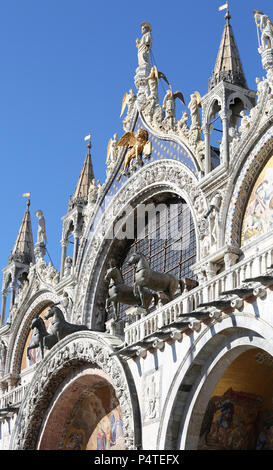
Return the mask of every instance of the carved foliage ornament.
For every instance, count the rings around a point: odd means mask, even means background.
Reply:
[[[46,414],[51,401],[58,387],[72,371],[86,364],[96,364],[108,375],[115,390],[116,396],[119,401],[123,419],[125,443],[125,448],[131,450],[135,448],[134,413],[131,402],[130,392],[122,365],[118,359],[110,356],[111,350],[109,349],[97,339],[89,335],[82,332],[73,334],[73,338],[65,338],[57,349],[51,351],[37,369],[26,395],[21,405],[11,442],[11,448],[16,450],[23,449],[35,449],[37,445],[37,439],[43,419]]]

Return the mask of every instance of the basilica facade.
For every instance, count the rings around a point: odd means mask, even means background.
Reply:
[[[227,9],[224,28],[213,73],[205,97],[193,90],[187,107],[182,92],[174,92],[165,74],[151,64],[152,26],[145,21],[141,26],[141,37],[137,41],[138,64],[134,81],[135,87],[124,95],[121,112],[124,134],[119,138],[116,133],[108,143],[105,183],[95,180],[91,152],[91,136],[87,137],[87,152],[77,186],[63,218],[60,271],[46,261],[46,224],[41,210],[37,211],[38,225],[37,242],[33,241],[29,200],[14,246],[3,273],[0,337],[0,443],[1,449],[24,450],[83,449],[94,450],[240,450],[273,449],[273,291],[273,24],[267,15],[259,11],[254,11],[253,28],[258,30],[258,48],[265,76],[256,80],[256,90],[248,88]],[[178,120],[176,111],[177,100],[182,101],[186,109]],[[162,103],[157,90],[160,80],[165,85],[165,95]],[[218,140],[213,138],[216,126]]]

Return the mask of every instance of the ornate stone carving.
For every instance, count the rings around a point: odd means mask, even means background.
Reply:
[[[182,102],[184,104],[185,104],[183,94],[179,91],[178,91],[174,93],[173,92],[170,85],[170,89],[168,89],[164,97],[163,102],[163,108],[165,111],[165,116],[162,125],[165,131],[167,130],[168,131],[175,128],[176,124],[175,109],[175,101],[178,97]]]
[[[66,338],[60,343],[58,348],[49,352],[42,363],[40,363],[22,403],[17,420],[11,442],[11,449],[35,449],[37,444],[37,439],[43,418],[46,413],[51,400],[59,384],[61,384],[67,374],[72,372],[76,368],[83,364],[90,365],[95,364],[105,372],[109,377],[113,386],[120,405],[123,419],[125,443],[125,448],[131,450],[136,447],[135,436],[134,409],[136,404],[132,405],[130,392],[124,371],[120,361],[115,357],[110,355],[112,349],[103,344],[99,337],[94,337],[93,333],[82,332],[80,337],[78,332],[71,336]]]
[[[39,280],[44,283],[49,285],[56,286],[59,282],[59,273],[56,269],[52,264],[50,261],[48,264],[43,260],[38,258],[36,265],[36,274]]]
[[[161,390],[161,368],[158,371],[150,373],[145,374],[144,381],[144,386],[143,397],[144,395],[143,404],[143,424],[146,425],[156,421],[160,418],[160,408],[161,402],[160,404]]]
[[[113,138],[110,139],[108,143],[107,151],[106,166],[107,164],[106,175],[108,179],[110,175],[111,175],[115,166],[117,161],[118,151],[117,145],[118,141],[118,134],[114,134]]]
[[[100,181],[95,179],[94,178],[90,184],[88,192],[88,204],[94,204],[97,200],[101,187]]]

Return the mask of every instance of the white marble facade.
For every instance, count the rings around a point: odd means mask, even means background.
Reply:
[[[69,229],[72,219],[78,246],[72,257],[63,258],[63,273],[58,273],[39,256],[29,267],[27,282],[17,296],[7,323],[0,327],[1,410],[13,405],[16,409],[0,415],[0,444],[2,449],[26,449],[43,448],[47,426],[54,428],[53,403],[58,404],[70,372],[77,375],[80,370],[95,369],[98,377],[113,388],[123,416],[124,449],[197,449],[201,426],[210,397],[226,369],[243,353],[255,347],[270,358],[273,354],[272,286],[273,280],[273,206],[272,191],[273,145],[273,54],[270,22],[267,35],[260,17],[256,17],[263,38],[259,49],[266,77],[257,81],[257,90],[251,91],[232,83],[220,82],[203,98],[196,91],[192,96],[191,106],[180,121],[175,116],[175,97],[169,84],[168,109],[158,102],[157,85],[163,74],[152,69],[149,58],[152,41],[151,24],[142,23],[143,38],[138,42],[138,65],[135,78],[136,91],[130,90],[122,107],[128,111],[123,121],[125,133],[136,133],[137,125],[147,131],[149,146],[133,160],[128,173],[120,174],[120,167],[126,156],[126,148],[118,145],[117,134],[109,143],[106,182],[100,185],[95,197],[79,208],[73,206],[64,218],[65,230]],[[166,192],[186,201],[191,213],[196,240],[196,255],[191,270],[196,283],[168,303],[161,301],[147,316],[133,308],[128,312],[128,321],[121,327],[105,317],[105,294],[104,277],[110,258],[117,248],[116,238],[107,236],[128,206],[135,208],[141,203],[159,198]],[[28,367],[22,366],[32,320],[53,303],[58,303],[67,321],[88,326],[89,331],[76,332],[57,342],[51,350],[46,350],[44,359]],[[217,100],[222,110],[223,130],[227,132],[214,162],[209,146],[208,121]],[[236,124],[238,128],[228,129],[229,105],[239,98],[250,115]],[[4,297],[9,270],[7,270],[2,292]],[[182,158],[171,158],[175,151],[180,152]],[[77,383],[84,385],[84,371]],[[101,206],[104,200],[106,209],[102,213]]]

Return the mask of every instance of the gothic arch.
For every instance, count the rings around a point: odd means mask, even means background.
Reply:
[[[82,266],[79,276],[79,289],[76,296],[79,300],[74,310],[74,317],[76,319],[75,314],[80,315],[82,323],[89,325],[95,329],[99,329],[103,326],[100,323],[100,312],[95,302],[95,297],[105,269],[105,264],[111,248],[113,245],[113,240],[107,239],[107,230],[118,218],[123,212],[125,207],[130,205],[135,208],[139,203],[144,201],[157,194],[170,192],[184,199],[188,205],[192,215],[196,234],[198,234],[198,229],[197,218],[194,207],[194,201],[199,197],[203,197],[202,192],[197,188],[195,179],[190,172],[185,169],[183,164],[171,160],[167,161],[162,160],[150,164],[142,169],[125,184],[113,200],[95,229],[91,242],[87,248],[82,262]],[[90,224],[86,232],[85,237],[87,240],[90,229]],[[198,235],[197,238],[197,257],[199,257],[199,252]],[[104,299],[100,299],[101,307]],[[96,314],[98,320],[96,323]]]
[[[247,109],[249,112],[253,105],[249,99],[248,97],[238,91],[234,91],[228,98],[227,105],[227,109],[230,109],[230,106],[234,104],[235,100],[237,99],[243,103],[244,107],[243,109]]]
[[[25,449],[32,450],[36,449],[38,445],[38,438],[43,425],[43,420],[49,411],[55,394],[61,384],[74,372],[86,366],[93,367],[94,365],[106,375],[114,390],[119,403],[122,414],[126,449],[135,449],[141,445],[141,432],[139,406],[134,383],[127,365],[115,356],[110,355],[114,352],[110,342],[104,334],[104,337],[89,331],[75,333],[66,337],[55,346],[38,366],[20,408],[9,448],[21,450]]]
[[[223,97],[218,95],[219,94],[213,94],[213,95],[210,100],[206,104],[203,115],[203,126],[208,125],[210,120],[212,116],[212,113],[214,106],[218,105],[219,107],[219,112],[223,107]]]
[[[223,222],[221,225],[220,237],[221,243],[233,246],[240,248],[241,224],[248,199],[251,193],[252,188],[259,174],[272,153],[273,145],[273,127],[271,127],[260,139],[248,155],[244,154],[236,163],[228,186],[225,193],[228,197],[224,198],[224,202],[222,205],[220,217]]]
[[[251,348],[259,348],[273,356],[273,349],[272,342],[273,330],[264,322],[250,315],[240,314],[231,318],[227,318],[207,328],[197,339],[180,365],[170,387],[168,395],[163,407],[157,442],[157,449],[186,449],[196,450],[203,418],[211,394],[224,371],[241,353]]]

